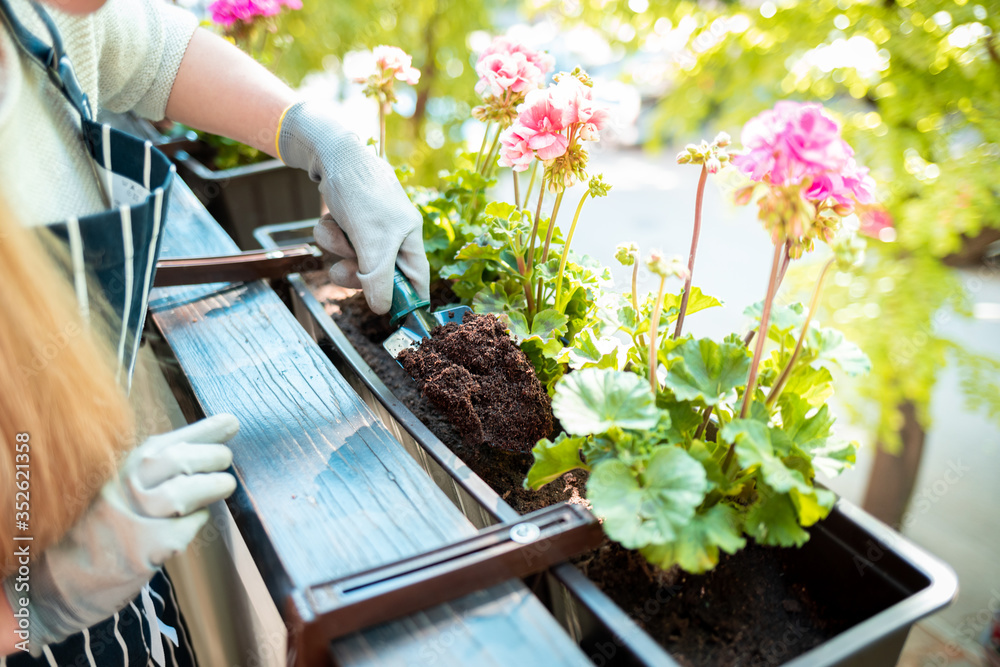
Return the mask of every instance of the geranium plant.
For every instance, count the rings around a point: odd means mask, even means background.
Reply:
[[[446,190],[434,198],[416,190],[425,219],[425,235],[432,267],[441,278],[451,280],[454,293],[480,313],[496,313],[506,324],[534,365],[539,376],[549,387],[562,375],[574,350],[593,341],[593,336],[578,335],[599,325],[597,299],[610,279],[610,271],[590,259],[573,255],[570,246],[586,200],[606,195],[610,187],[600,176],[590,178],[587,171],[588,156],[583,143],[599,140],[599,133],[610,117],[606,108],[594,99],[591,80],[583,70],[559,73],[547,87],[542,87],[553,64],[551,57],[499,36],[480,57],[476,66],[480,77],[476,89],[483,101],[472,114],[486,124],[479,154],[461,156],[459,168],[445,175]],[[514,203],[488,202],[481,195],[495,180],[497,167],[510,168],[514,184]],[[564,236],[556,224],[566,190],[581,181],[588,186],[576,206],[568,232]],[[520,174],[530,170],[531,175],[522,196]],[[551,201],[551,212],[546,217],[544,205]]]
[[[844,271],[860,261],[861,244],[841,223],[857,203],[872,204],[874,184],[841,137],[839,127],[819,105],[784,102],[745,125],[741,137],[746,151],[730,155],[728,136],[686,148],[677,161],[702,165],[691,251],[687,264],[651,253],[646,265],[660,279],[656,293],[640,300],[634,289],[604,306],[604,318],[632,337],[624,369],[588,367],[567,375],[554,386],[553,410],[566,432],[539,442],[525,486],[537,488],[576,468],[590,470],[586,495],[609,537],[661,567],[679,566],[692,573],[714,568],[721,550],[731,554],[745,546],[747,536],[764,545],[799,546],[809,538],[805,528],[828,515],[835,499],[832,493],[813,484],[817,471],[833,476],[854,462],[856,445],[836,438],[827,402],[833,391],[832,366],[853,374],[868,371],[867,358],[837,331],[815,325],[814,312],[827,271],[834,262]],[[739,204],[756,201],[759,217],[774,244],[765,300],[746,311],[758,324],[746,337],[733,334],[720,341],[683,334],[684,315],[719,303],[692,288],[705,179],[731,162],[752,181],[736,193]],[[775,305],[775,294],[790,261],[813,249],[816,238],[830,244],[835,251],[822,270],[809,307]],[[624,244],[617,255],[627,265],[637,266],[638,248]],[[671,275],[686,282],[680,295],[664,294]]]
[[[621,244],[616,259],[634,268],[631,291],[612,292],[609,269],[570,250],[585,201],[610,191],[600,176],[589,178],[585,142],[598,140],[609,114],[594,98],[591,79],[581,69],[557,74],[548,86],[542,87],[540,55],[506,40],[499,40],[480,58],[477,117],[487,123],[479,153],[459,155],[457,169],[443,175],[442,190],[411,190],[424,216],[429,255],[439,277],[450,280],[453,292],[478,313],[494,313],[504,322],[552,395],[552,409],[565,431],[537,443],[525,486],[536,489],[577,468],[590,471],[586,495],[609,537],[663,568],[677,565],[691,572],[704,572],[717,564],[720,551],[735,553],[750,537],[764,545],[799,546],[809,538],[805,529],[830,513],[835,495],[813,484],[817,471],[833,476],[854,462],[856,444],[836,439],[827,402],[833,391],[833,366],[853,375],[868,371],[868,358],[836,330],[818,326],[814,316],[826,275],[835,263],[844,272],[861,261],[862,243],[841,221],[860,205],[874,212],[874,184],[841,135],[839,126],[820,105],[782,102],[742,128],[743,151],[733,151],[727,134],[683,150],[677,162],[701,166],[688,261],[651,251],[644,260],[636,244]],[[774,245],[764,301],[745,310],[755,325],[749,333],[716,340],[684,334],[685,317],[722,304],[693,285],[707,176],[735,166],[749,181],[735,193],[737,204],[756,203],[758,216]],[[821,271],[810,304],[776,305],[775,296],[790,262],[813,250],[817,239],[834,249]],[[494,183],[496,167],[512,169],[514,202],[487,202],[486,189]],[[587,181],[566,234],[556,225],[567,188]],[[636,273],[641,261],[658,279],[653,293],[638,295]],[[518,174],[533,172],[522,198]],[[674,278],[684,285],[675,292],[667,288]],[[551,196],[551,212],[544,216],[546,195]],[[396,75],[385,70],[380,83]]]

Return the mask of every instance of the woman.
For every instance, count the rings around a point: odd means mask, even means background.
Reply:
[[[96,303],[106,303],[112,329],[102,343],[111,349],[110,372],[123,389],[129,388],[162,227],[172,173],[162,154],[93,120],[94,110],[133,111],[153,120],[164,117],[248,143],[310,173],[332,213],[317,231],[317,238],[346,258],[330,272],[335,282],[363,289],[373,310],[386,313],[391,302],[393,269],[397,264],[425,297],[429,272],[421,238],[421,222],[389,166],[340,125],[323,104],[297,102],[294,92],[226,41],[196,27],[195,18],[158,0],[65,0],[47,10],[25,0],[0,0],[5,29],[0,31],[0,192],[27,226],[47,226],[66,246],[69,281],[81,311],[80,326],[86,331]],[[205,518],[204,506],[232,491],[228,451],[221,445],[237,431],[234,418],[221,415],[167,435],[146,439],[112,473],[105,462],[137,440],[115,413],[85,402],[108,394],[107,376],[90,378],[105,390],[77,392],[73,401],[55,392],[94,365],[100,354],[67,348],[58,357],[75,361],[55,383],[0,388],[12,402],[10,414],[24,421],[45,402],[73,409],[25,429],[15,420],[5,425],[4,440],[25,432],[41,457],[78,446],[77,471],[104,470],[86,477],[98,482],[79,490],[88,501],[79,512],[63,507],[52,476],[45,488],[55,509],[42,515],[51,535],[32,544],[33,554],[44,554],[30,565],[30,596],[23,597],[20,556],[7,562],[0,605],[0,649],[15,650],[24,613],[30,616],[28,647],[50,664],[83,660],[102,665],[173,661],[184,665],[185,632],[171,608],[172,592],[160,575],[144,585],[166,558],[185,547]],[[10,302],[0,325],[16,335],[5,351],[16,361],[24,354],[17,346],[51,330],[52,320],[21,330],[16,302]],[[7,487],[0,502],[13,504],[20,442],[9,441]],[[77,446],[75,437],[90,415],[111,420]],[[58,292],[49,279],[24,303],[33,304]],[[4,549],[16,555],[14,537],[23,536],[15,522],[4,534]],[[69,425],[66,433],[45,431],[55,421]],[[30,267],[20,282],[4,281],[4,286],[31,282]],[[13,521],[15,507],[6,508],[1,521]],[[65,312],[65,304],[50,303],[51,313]],[[32,484],[43,485],[44,473],[35,473]],[[62,364],[43,365],[45,372],[55,372]]]
[[[0,595],[0,655],[15,653],[7,662],[11,666],[35,662],[24,651],[42,658],[42,664],[73,664],[82,655],[93,665],[144,664],[150,659],[181,665],[195,665],[181,620],[169,600],[173,594],[166,578],[156,572],[166,559],[185,548],[208,518],[207,504],[228,496],[235,488],[235,479],[224,471],[232,461],[231,451],[222,444],[236,433],[239,423],[230,415],[219,415],[168,434],[150,437],[133,449],[138,436],[134,411],[119,382],[112,342],[119,326],[116,317],[95,297],[85,324],[68,282],[37,238],[15,222],[6,207],[0,206],[0,345],[0,374],[7,380],[0,394],[0,428],[5,435],[0,471],[6,483],[0,502],[0,533],[5,548],[0,558],[4,595]],[[179,633],[178,645],[165,647],[160,634],[172,635],[171,627]],[[49,238],[51,253],[61,255],[57,240]]]

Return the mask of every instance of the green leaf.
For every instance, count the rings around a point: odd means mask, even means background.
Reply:
[[[472,306],[476,313],[483,314],[488,313],[499,314],[511,311],[520,311],[524,309],[525,301],[523,293],[515,291],[512,295],[508,295],[502,283],[496,282],[491,282],[480,290],[474,297]],[[527,331],[527,324],[524,329]]]
[[[799,525],[794,504],[788,494],[778,493],[762,482],[758,482],[758,500],[749,509],[745,517],[744,530],[760,544],[768,546],[800,546],[809,540],[809,534]]]
[[[793,488],[789,495],[801,526],[810,526],[827,517],[836,500],[836,495],[831,491],[824,489],[815,489],[813,494],[802,494]]]
[[[688,524],[682,528],[676,540],[666,544],[648,546],[641,549],[641,554],[654,564],[665,569],[675,564],[690,573],[701,574],[715,567],[718,562],[720,549],[731,555],[742,548],[747,544],[740,531],[740,517],[736,510],[726,504],[717,504],[705,512],[696,514]]]
[[[796,395],[807,401],[810,406],[817,407],[824,405],[833,394],[833,387],[832,376],[827,368],[813,368],[809,366],[797,366],[786,384],[783,394],[789,394]]]
[[[626,464],[617,460],[606,460],[599,463],[592,470],[587,487],[587,494],[596,515],[604,520],[604,529],[608,537],[631,549],[639,548],[652,544],[663,544],[675,540],[682,529],[691,519],[706,493],[707,481],[702,466],[679,447],[665,446],[656,450],[650,457],[645,471],[638,475]]]
[[[831,434],[835,418],[831,416],[827,404],[815,409],[804,399],[793,394],[784,394],[777,400],[781,410],[782,424],[782,431],[801,449],[808,452],[825,445]]]
[[[676,443],[682,443],[692,436],[703,421],[701,413],[692,403],[672,401],[661,395],[658,406],[669,414],[671,424],[666,437],[669,442]]]
[[[699,287],[693,286],[691,290],[691,295],[687,305],[685,317],[709,308],[722,306],[722,302],[717,298],[704,294]],[[664,298],[663,312],[662,319],[669,323],[675,321],[679,314],[679,309],[683,293],[683,289],[680,293],[674,294],[666,294]]]
[[[816,354],[816,359],[811,363],[814,368],[832,363],[837,365],[846,373],[851,376],[865,375],[871,371],[871,363],[868,357],[859,346],[846,339],[841,331],[831,328],[810,328],[806,338],[808,348]]]
[[[510,311],[512,312],[503,313],[498,317],[507,327],[508,331],[515,340],[519,343],[529,336],[528,326],[524,314],[519,311]]]
[[[705,469],[707,478],[711,485],[709,490],[717,490],[726,495],[736,495],[743,487],[743,482],[734,482],[722,471],[721,464],[727,452],[728,447],[716,443],[699,440],[693,440],[687,450],[689,454],[701,463]]]
[[[854,466],[859,443],[831,437],[824,446],[815,448],[810,451],[813,466],[815,470],[829,478],[833,478],[841,473],[846,469]]]
[[[596,337],[593,329],[584,329],[575,336],[571,346],[563,349],[559,357],[560,362],[569,364],[570,368],[577,370],[590,367],[607,368],[618,370],[624,365],[618,352],[621,344],[615,337]]]
[[[741,467],[748,468],[757,465],[763,478],[772,488],[781,493],[786,493],[793,488],[804,494],[812,494],[814,489],[799,470],[788,467],[776,453],[772,440],[772,429],[762,422],[748,419],[736,419],[725,426],[719,434],[723,440],[736,443],[736,455]]]
[[[613,427],[638,430],[652,429],[657,423],[658,416],[652,391],[643,379],[632,373],[601,369],[584,369],[567,375],[558,383],[552,402],[553,412],[568,433],[575,435],[586,435],[603,433]]]
[[[554,442],[544,438],[533,447],[534,462],[530,469],[524,482],[525,488],[537,489],[559,478],[568,471],[581,468],[589,471],[589,466],[580,459],[580,449],[586,441],[586,437],[572,437],[560,432]]]
[[[773,303],[769,319],[769,333],[788,334],[793,332],[797,335],[805,321],[806,315],[805,307],[800,303],[795,303],[784,305]],[[759,325],[762,315],[763,303],[762,301],[745,308],[744,315],[753,319]]]
[[[511,214],[517,211],[517,208],[512,204],[504,202],[498,202],[494,201],[487,204],[484,210],[484,215],[504,219],[510,218]]]
[[[837,439],[832,437],[832,429],[835,419],[829,415],[829,408],[825,405],[814,409],[805,399],[785,393],[778,401],[781,410],[782,422],[782,432],[787,435],[802,454],[808,456],[814,469],[829,477],[834,477],[855,463],[857,444]]]
[[[532,321],[530,335],[544,341],[566,334],[566,325],[569,319],[567,316],[554,309],[549,308],[537,313]]]
[[[715,405],[729,398],[735,398],[734,391],[736,387],[745,385],[751,363],[749,352],[744,346],[725,343],[720,345],[707,338],[697,340],[688,340],[674,350],[673,355],[679,357],[666,376],[666,386],[673,391],[678,400],[694,401],[699,400],[708,405]]]
[[[455,256],[457,260],[476,261],[490,261],[501,262],[501,257],[502,243],[495,241],[488,241],[486,245],[477,242],[473,242],[465,245],[457,252]]]

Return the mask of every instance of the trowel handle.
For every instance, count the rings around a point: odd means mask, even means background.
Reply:
[[[390,326],[395,326],[415,309],[427,307],[430,303],[428,299],[421,299],[407,277],[406,277],[398,267],[395,268],[392,298],[390,310]]]

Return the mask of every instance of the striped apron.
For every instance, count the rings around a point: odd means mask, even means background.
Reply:
[[[15,41],[27,57],[45,69],[50,79],[81,117],[82,140],[92,159],[96,175],[107,200],[108,211],[49,225],[49,230],[67,243],[72,263],[77,299],[85,320],[91,311],[87,277],[93,278],[120,325],[116,343],[119,380],[126,389],[130,389],[161,239],[160,233],[175,168],[165,156],[150,144],[108,126],[96,123],[86,94],[81,90],[54,23],[41,6],[32,4],[51,36],[51,46],[26,29],[13,12],[7,0],[0,0],[0,14]],[[167,574],[159,572],[134,601],[107,620],[57,644],[45,646],[37,659],[24,652],[0,659],[0,667],[83,665],[91,667],[196,665],[193,650]]]

